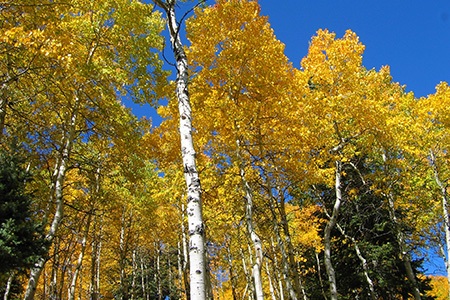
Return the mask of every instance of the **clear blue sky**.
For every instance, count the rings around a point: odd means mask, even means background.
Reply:
[[[263,15],[267,15],[278,39],[286,45],[286,54],[293,63],[295,67],[299,67],[300,59],[306,55],[309,41],[318,29],[327,29],[336,33],[341,38],[347,29],[351,29],[359,36],[361,41],[366,47],[363,64],[368,68],[378,69],[385,64],[390,66],[394,80],[406,86],[408,91],[413,91],[417,97],[424,96],[435,92],[435,86],[441,81],[450,82],[450,0],[442,0],[366,0],[362,1],[354,0],[259,0]]]

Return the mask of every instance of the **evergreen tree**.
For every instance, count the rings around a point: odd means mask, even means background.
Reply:
[[[332,232],[332,259],[336,274],[339,299],[368,299],[372,296],[376,299],[410,299],[412,295],[412,287],[406,276],[406,271],[399,254],[400,249],[386,203],[386,199],[371,189],[370,175],[374,172],[374,165],[366,158],[355,158],[351,161],[343,165],[342,188],[345,208],[340,215],[336,227]],[[330,211],[335,196],[333,189],[324,186],[316,187],[314,193],[319,201]],[[413,264],[414,272],[417,276],[419,287],[424,294],[431,289],[426,277],[422,275],[422,260],[414,260]],[[312,298],[322,298],[321,291],[328,290],[317,286],[317,278],[311,278],[312,282],[307,283]],[[366,265],[366,274],[362,263],[361,258],[365,259]],[[367,276],[373,284],[373,291],[371,291]],[[322,273],[322,281],[326,282],[325,273]],[[398,212],[398,220],[402,219],[402,213]],[[423,295],[422,299],[434,299]],[[358,257],[355,244],[360,252]],[[326,269],[321,265],[322,270]]]
[[[43,252],[45,245],[41,233],[41,228],[39,223],[33,219],[33,215],[31,208],[34,195],[26,190],[26,182],[31,179],[30,174],[22,166],[24,160],[16,154],[12,154],[8,151],[2,150],[0,153],[0,260],[2,263],[0,265],[0,281],[6,280],[2,277],[8,274],[12,271],[19,271],[29,267],[33,264],[35,256]]]

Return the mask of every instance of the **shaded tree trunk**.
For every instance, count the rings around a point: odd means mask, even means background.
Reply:
[[[339,213],[339,210],[342,202],[341,179],[341,164],[340,160],[335,162],[336,167],[335,176],[335,195],[336,193],[335,201],[332,213],[325,227],[324,238],[324,259],[326,270],[328,277],[330,292],[330,296],[332,300],[337,300],[338,298],[336,278],[335,270],[334,269],[331,258],[331,233],[336,224]]]
[[[358,245],[358,243],[353,237],[349,236],[346,234],[344,229],[337,222],[336,226],[343,236],[352,241],[357,256],[361,262],[363,268],[364,276],[368,285],[370,292],[370,298],[373,300],[377,299],[377,297],[374,286],[373,282],[369,275],[369,268],[367,262],[367,261],[362,254],[362,253]]]
[[[68,131],[64,133],[63,143],[60,151],[60,155],[56,164],[53,176],[54,182],[52,183],[51,192],[49,203],[55,203],[56,209],[51,225],[45,237],[48,244],[51,245],[59,228],[63,215],[64,204],[63,193],[64,183],[70,155],[72,150],[72,146],[75,136],[75,129],[78,116],[78,109],[80,102],[77,95],[75,95],[75,104],[69,121],[68,119]],[[42,255],[31,269],[30,275],[25,293],[24,300],[32,300],[34,297],[38,281],[46,261],[45,257]]]
[[[91,300],[98,300],[100,295],[100,262],[102,242],[102,234],[103,228],[102,224],[103,220],[101,215],[99,220],[97,220],[99,216],[95,216],[95,226],[93,232],[93,237],[91,251],[91,263],[89,293]]]
[[[245,217],[248,237],[252,243],[254,250],[255,257],[255,261],[252,265],[252,274],[255,296],[256,300],[264,300],[264,295],[262,285],[262,280],[261,271],[263,256],[262,244],[260,238],[256,232],[253,220],[253,197],[252,190],[246,178],[245,167],[243,163],[243,159],[241,153],[240,145],[240,141],[237,139],[237,158],[239,162],[240,175],[243,187],[244,193]]]
[[[446,249],[446,253],[442,250],[444,260],[447,273],[447,278],[448,286],[450,287],[450,228],[449,205],[447,189],[447,185],[444,184],[440,177],[439,170],[436,161],[436,157],[434,151],[430,149],[430,163],[432,167],[435,179],[435,181],[439,188],[441,193],[442,203],[442,213],[444,221],[445,242],[445,247],[441,247],[441,249]],[[447,297],[450,299],[450,288],[449,288]]]
[[[11,271],[8,277],[7,283],[5,288],[5,292],[4,295],[3,300],[8,300],[9,295],[11,288],[11,286],[15,276],[15,271]]]
[[[75,297],[75,293],[76,285],[79,274],[81,271],[83,261],[87,242],[90,227],[92,218],[92,210],[88,213],[88,217],[85,227],[86,225],[85,229],[81,243],[81,248],[72,279],[68,295],[69,295],[68,300],[73,300]]]
[[[399,245],[400,251],[399,256],[402,261],[406,271],[406,275],[413,288],[413,295],[415,300],[421,300],[421,295],[416,278],[413,268],[412,269],[411,259],[408,253],[406,245],[406,240],[404,232],[402,230],[396,215],[394,196],[391,191],[385,195],[388,199],[389,214],[392,221],[395,226],[394,231],[395,229],[397,241]],[[383,154],[383,162],[385,163],[387,162],[387,158],[385,154]]]

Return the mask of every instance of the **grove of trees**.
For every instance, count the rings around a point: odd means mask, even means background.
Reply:
[[[0,289],[4,299],[233,299],[263,300],[338,299],[450,299],[449,277],[426,276],[423,264],[432,251],[438,251],[450,276],[449,162],[450,132],[450,86],[443,81],[437,85],[435,94],[419,98],[392,79],[388,65],[378,70],[363,67],[364,46],[350,29],[341,37],[327,30],[318,30],[299,68],[293,66],[256,0],[185,1],[161,0],[142,2],[135,0],[7,0],[0,3]],[[138,118],[123,104],[129,101],[153,106],[164,121],[156,125],[148,118]],[[179,13],[179,8],[189,7],[187,13]]]

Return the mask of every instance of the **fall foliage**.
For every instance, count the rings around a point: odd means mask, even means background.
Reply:
[[[256,0],[218,0],[212,5],[200,1],[187,21],[174,13],[179,6],[194,4],[174,1],[155,1],[150,4],[133,0],[68,1],[22,0],[0,3],[0,151],[7,153],[15,152],[22,159],[9,166],[20,174],[26,171],[31,177],[18,176],[20,190],[11,190],[13,197],[30,197],[22,219],[36,231],[28,237],[41,247],[34,253],[8,253],[9,257],[27,257],[0,273],[0,287],[5,299],[294,299],[449,299],[449,278],[441,276],[424,276],[423,261],[434,250],[446,260],[446,270],[450,275],[449,173],[450,85],[439,82],[433,95],[417,98],[392,78],[388,65],[376,70],[363,67],[364,46],[355,32],[349,30],[341,37],[325,29],[318,29],[299,68],[293,66]],[[0,204],[0,250],[4,248],[8,231],[22,215],[11,211],[11,200],[5,196]],[[139,119],[123,104],[128,101],[152,104],[164,121],[154,125],[146,118]],[[170,41],[175,61],[175,79],[163,63],[165,37]],[[162,33],[167,22],[169,34]],[[8,219],[3,213],[16,214]]]

